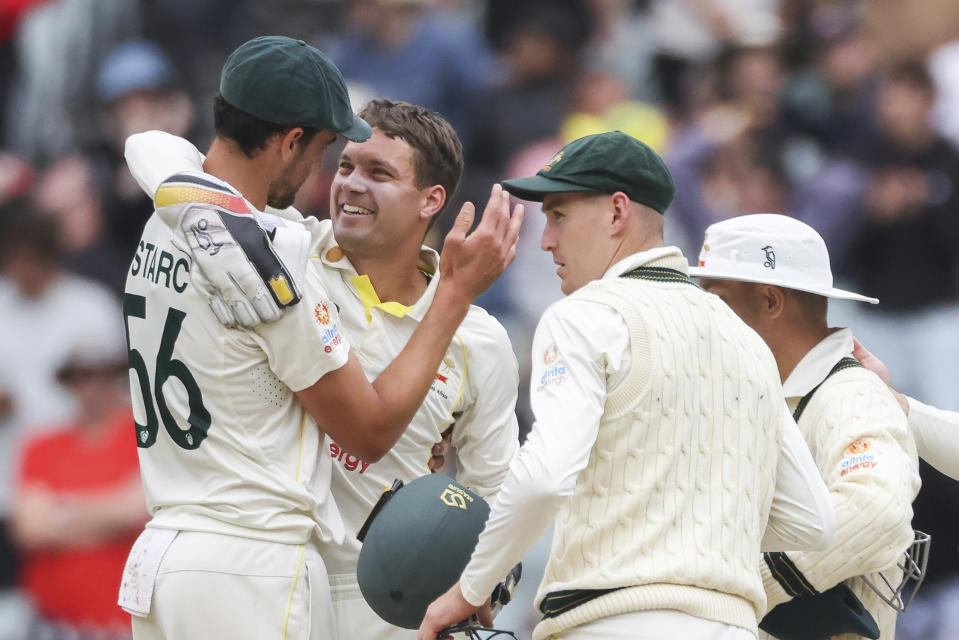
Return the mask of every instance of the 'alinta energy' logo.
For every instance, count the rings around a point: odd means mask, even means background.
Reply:
[[[560,363],[558,349],[555,342],[546,348],[543,353],[543,361],[546,367],[539,381],[539,386],[536,391],[543,390],[546,386],[560,384],[566,380],[567,376],[567,371],[565,365]]]

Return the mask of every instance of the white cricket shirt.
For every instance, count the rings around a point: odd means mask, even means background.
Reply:
[[[344,541],[322,550],[331,574],[354,574],[360,545],[355,536],[381,492],[397,478],[408,481],[429,472],[427,465],[433,444],[440,440],[442,432],[455,422],[451,440],[456,450],[457,480],[489,498],[500,484],[518,447],[518,429],[514,411],[518,384],[518,367],[505,329],[481,308],[473,306],[457,331],[423,405],[398,443],[375,465],[346,452],[328,437],[323,449],[324,459],[333,464],[333,492],[346,524]],[[318,276],[335,304],[344,331],[368,378],[374,380],[402,350],[432,302],[438,280],[436,252],[424,246],[420,268],[433,279],[419,302],[408,308],[393,302],[380,303],[368,279],[359,277],[334,240],[331,221],[304,217],[294,209],[276,210],[268,207],[266,212],[303,225],[311,233],[312,272]],[[188,140],[154,131],[132,135],[127,141],[125,154],[134,178],[147,193],[154,194],[161,179],[185,169],[199,169],[204,158]]]
[[[333,492],[348,532],[342,544],[325,544],[322,553],[330,574],[354,574],[361,545],[355,536],[383,491],[397,478],[407,482],[427,473],[432,446],[441,439],[443,431],[453,424],[452,443],[456,450],[457,480],[488,499],[499,487],[518,448],[518,429],[515,412],[518,383],[517,363],[504,328],[480,307],[472,306],[455,335],[425,400],[401,438],[383,458],[373,464],[344,451],[336,442],[328,439],[328,455],[333,463]],[[393,302],[381,302],[367,276],[359,276],[336,242],[330,221],[320,221],[313,230],[317,243],[313,261],[338,309],[341,322],[368,379],[375,379],[403,349],[431,305],[439,278],[437,252],[423,246],[419,269],[431,279],[425,292],[412,307]]]
[[[279,320],[247,331],[222,327],[190,280],[190,257],[172,246],[170,229],[154,214],[147,223],[128,274],[123,300],[131,353],[131,391],[137,430],[141,472],[148,506],[153,517],[147,526],[221,533],[293,544],[306,543],[314,534],[324,541],[342,538],[342,522],[330,496],[330,459],[321,433],[292,393],[311,386],[325,374],[346,364],[349,346],[341,333],[336,310],[315,273],[308,272],[302,284],[303,299]],[[180,202],[219,200],[223,206],[253,209],[235,190],[212,176],[196,172],[177,180],[164,199]]]

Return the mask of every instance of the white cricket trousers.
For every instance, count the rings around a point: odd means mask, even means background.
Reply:
[[[392,625],[383,620],[366,602],[358,585],[356,574],[331,574],[329,578],[332,594],[335,635],[333,640],[416,640],[419,631],[406,629]],[[454,640],[465,640],[467,636],[463,634],[455,634]]]
[[[652,610],[635,612],[604,618],[568,630],[553,637],[563,640],[610,640],[614,639],[647,640],[756,640],[757,635],[746,629],[696,617],[675,610]]]
[[[290,545],[216,534],[181,531],[167,550],[161,562],[154,587],[151,610],[147,617],[132,616],[133,639],[138,640],[327,640],[333,638],[331,599],[326,568],[314,544]]]
[[[334,615],[335,638],[345,640],[416,640],[418,630],[409,630],[391,625],[380,618],[368,605],[362,595],[357,582],[356,574],[341,574],[330,576]]]

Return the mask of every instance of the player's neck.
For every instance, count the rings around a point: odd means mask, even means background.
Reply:
[[[241,152],[233,143],[218,137],[212,143],[203,165],[204,171],[228,183],[236,189],[255,207],[261,211],[265,209],[272,177],[272,173],[263,166],[265,153],[251,159]]]
[[[830,331],[826,326],[805,326],[797,323],[792,325],[792,328],[780,333],[774,338],[767,341],[775,356],[781,375],[781,381],[784,382],[807,353],[829,335]]]
[[[368,276],[381,302],[393,301],[408,306],[415,304],[426,290],[429,283],[417,267],[419,254],[412,256],[389,256],[385,257],[373,255],[369,256],[352,255],[347,251],[347,255],[358,274]]]

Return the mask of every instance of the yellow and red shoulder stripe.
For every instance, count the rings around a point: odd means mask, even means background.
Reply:
[[[189,203],[204,203],[211,204],[234,213],[247,214],[251,212],[243,197],[218,184],[190,174],[176,174],[163,182],[158,189],[154,198],[156,208]]]

